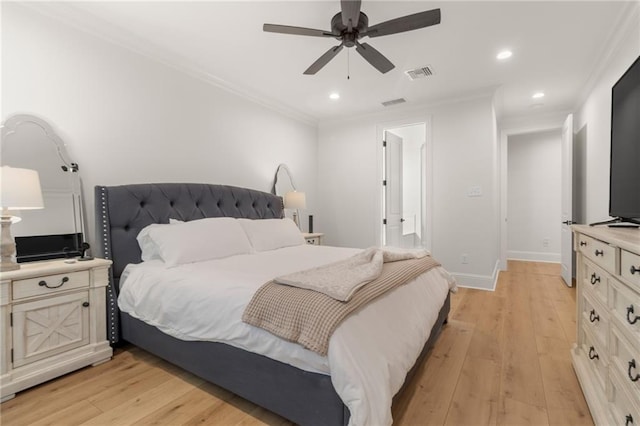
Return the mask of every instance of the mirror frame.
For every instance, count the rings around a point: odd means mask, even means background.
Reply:
[[[288,178],[290,183],[293,190],[297,189],[294,182],[292,174],[290,170],[286,164],[282,163],[277,167],[271,192],[275,195],[281,196],[284,200],[284,194],[277,194],[277,185],[279,178],[280,172],[285,173]]]
[[[71,180],[72,213],[75,232],[63,234],[52,234],[25,236],[16,236],[15,240],[23,253],[18,255],[17,259],[19,263],[52,259],[61,258],[68,258],[83,255],[86,228],[84,220],[81,178],[77,175],[75,180]],[[53,143],[58,158],[61,163],[62,170],[67,173],[79,173],[79,165],[71,160],[66,150],[64,141],[58,136],[49,123],[39,117],[28,114],[16,114],[7,118],[1,126],[2,143],[6,143],[7,138],[18,133],[21,126],[27,124],[31,124],[41,129],[45,137]],[[68,247],[69,243],[73,247]]]

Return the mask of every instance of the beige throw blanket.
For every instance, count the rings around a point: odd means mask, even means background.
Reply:
[[[321,292],[335,299],[342,301],[348,301],[359,288],[381,275],[383,263],[426,257],[428,253],[424,250],[407,250],[371,247],[356,255],[344,260],[275,278],[274,282]]]
[[[348,302],[344,302],[317,291],[279,284],[271,281],[263,285],[254,295],[243,315],[244,322],[264,329],[284,339],[297,343],[323,356],[327,354],[330,337],[339,324],[349,315],[386,292],[391,290],[414,279],[421,274],[440,264],[428,255],[421,258],[384,263],[379,276],[357,290]]]

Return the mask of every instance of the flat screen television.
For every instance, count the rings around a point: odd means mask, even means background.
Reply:
[[[609,215],[615,218],[614,221],[640,224],[640,57],[638,57],[612,88],[611,129],[610,189],[609,210]]]

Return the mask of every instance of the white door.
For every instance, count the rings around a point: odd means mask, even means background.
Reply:
[[[402,239],[403,231],[402,227],[403,193],[403,175],[402,138],[392,133],[385,131],[385,139],[386,143],[385,154],[385,217],[386,221],[385,230],[385,245],[398,247],[402,247]]]
[[[573,199],[572,194],[573,160],[573,116],[570,114],[566,119],[563,125],[562,132],[562,164],[561,187],[561,219],[562,223],[561,232],[561,274],[563,279],[568,286],[572,287],[573,261],[572,232],[570,226],[572,223],[572,213]]]

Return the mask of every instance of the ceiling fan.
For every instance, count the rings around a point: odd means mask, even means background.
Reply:
[[[345,47],[356,47],[356,51],[367,61],[382,73],[389,71],[395,67],[387,58],[367,43],[361,43],[357,40],[367,36],[372,38],[404,32],[439,24],[441,15],[439,9],[430,10],[386,21],[372,26],[368,25],[368,16],[361,11],[361,0],[341,0],[341,11],[334,16],[331,21],[331,31],[327,31],[293,26],[270,24],[263,24],[263,31],[267,32],[320,37],[331,37],[341,41],[339,45],[331,48],[310,66],[303,74],[310,75],[316,74],[321,69]]]

